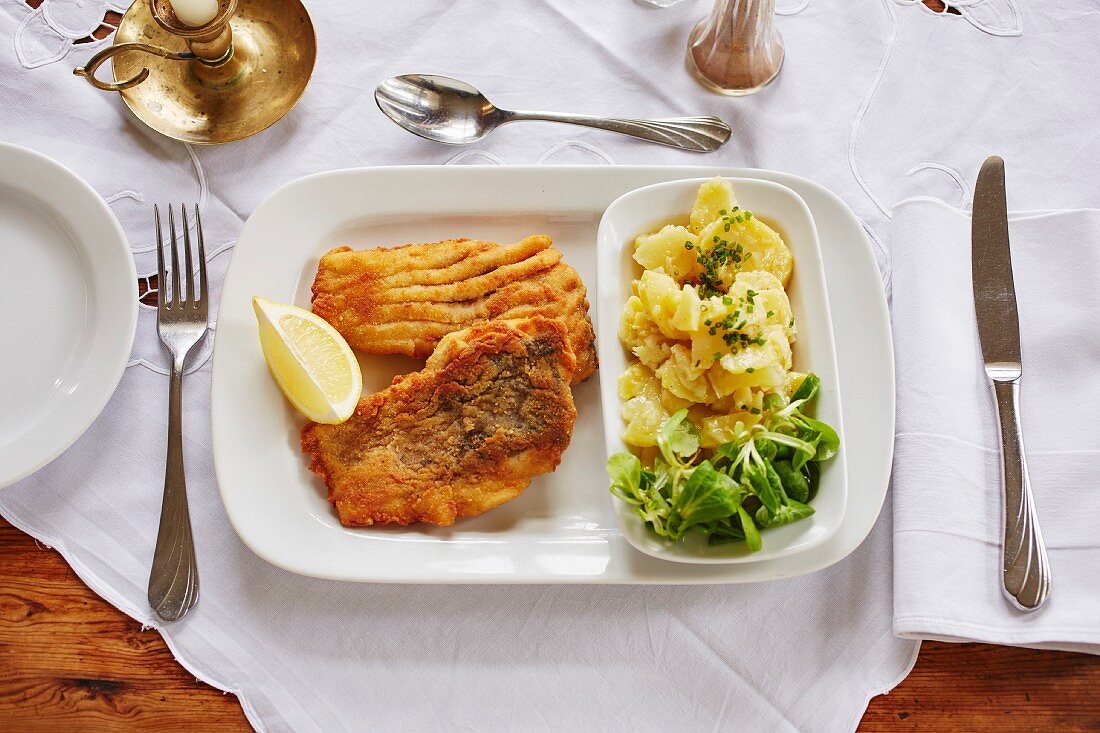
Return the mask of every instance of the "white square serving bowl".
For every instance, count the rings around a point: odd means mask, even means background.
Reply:
[[[693,535],[673,543],[654,534],[624,501],[610,495],[624,536],[634,548],[650,556],[676,562],[707,564],[760,562],[807,552],[827,541],[841,527],[847,504],[846,455],[833,329],[820,244],[812,213],[799,194],[780,184],[758,179],[729,178],[739,205],[779,232],[793,253],[795,265],[788,291],[799,335],[794,346],[794,370],[815,373],[822,379],[813,414],[836,429],[841,438],[840,452],[822,466],[820,489],[811,504],[816,512],[808,519],[762,532],[763,549],[751,554],[743,542],[708,547],[702,535]],[[632,258],[634,238],[670,223],[685,224],[700,186],[707,178],[662,182],[628,192],[611,203],[601,219],[597,236],[597,271],[599,286],[597,297],[599,370],[607,456],[628,449],[622,437],[625,431],[617,382],[634,358],[620,342],[617,329],[623,307],[642,268]]]

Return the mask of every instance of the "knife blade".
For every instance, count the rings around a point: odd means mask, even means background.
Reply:
[[[1010,253],[1005,184],[1004,159],[994,156],[987,159],[980,170],[975,189],[972,222],[972,271],[975,307],[982,353],[987,372],[991,367],[1006,378],[1019,377],[1022,369],[1018,315]]]
[[[974,304],[985,371],[992,384],[1001,441],[1003,510],[1002,587],[1010,602],[1020,610],[1029,611],[1039,608],[1049,596],[1051,584],[1049,561],[1035,509],[1026,462],[1019,416],[1019,382],[1022,372],[1019,322],[1011,260],[1006,198],[1004,160],[993,155],[983,163],[976,182],[972,218],[972,271]]]

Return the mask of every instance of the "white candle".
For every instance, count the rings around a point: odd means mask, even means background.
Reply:
[[[210,22],[217,15],[219,8],[219,0],[170,0],[171,5],[178,19],[187,26],[196,27],[202,26]]]

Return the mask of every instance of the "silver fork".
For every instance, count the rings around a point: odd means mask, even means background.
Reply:
[[[195,288],[192,263],[191,245],[185,205],[181,205],[184,263],[181,269],[173,209],[168,210],[171,263],[171,291],[169,295],[165,263],[166,258],[158,207],[154,206],[158,259],[158,335],[172,355],[169,402],[167,456],[160,522],[148,589],[148,602],[160,618],[170,622],[181,619],[198,600],[199,584],[187,499],[183,456],[181,408],[184,365],[188,354],[203,338],[207,332],[209,291],[207,285],[206,262],[200,214],[196,203],[194,207],[198,250],[199,292]],[[181,288],[180,270],[184,273],[184,288]]]

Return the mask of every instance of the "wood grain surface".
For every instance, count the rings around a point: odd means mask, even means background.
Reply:
[[[250,729],[236,698],[198,681],[175,661],[158,633],[146,630],[90,591],[60,556],[0,519],[0,731],[38,732],[77,731],[88,733],[123,731],[246,731]],[[1017,731],[1100,731],[1100,657],[976,644],[924,643],[914,672],[893,692],[871,700],[859,731],[961,731],[1011,733]],[[119,14],[110,13],[94,36],[101,39],[118,25]],[[938,0],[924,0],[935,11],[958,13]],[[42,0],[25,0],[35,8]]]
[[[88,590],[58,554],[0,520],[0,731],[38,732],[79,731],[86,733],[126,731],[249,731],[249,726],[235,697],[198,682],[175,661],[157,632],[146,630]],[[1017,731],[1100,731],[1100,657],[973,644],[925,643],[913,673],[890,694],[873,699],[859,731],[962,731],[1010,733]]]

